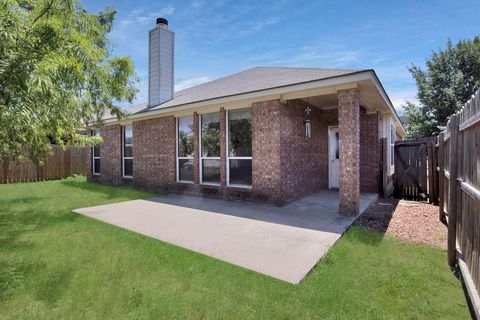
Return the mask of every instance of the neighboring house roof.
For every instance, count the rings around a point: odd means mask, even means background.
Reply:
[[[408,118],[407,116],[403,114],[404,115],[400,115],[399,117],[400,121],[404,127],[405,126],[408,124]]]

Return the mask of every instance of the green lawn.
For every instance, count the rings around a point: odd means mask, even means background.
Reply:
[[[71,209],[152,196],[147,193],[127,189],[87,183],[84,178],[73,178],[61,181],[6,185],[0,185],[0,318],[15,319],[70,318],[76,319],[201,318],[246,319],[272,318],[291,319],[301,318],[362,319],[389,318],[410,319],[470,318],[460,282],[452,275],[446,263],[446,251],[407,243],[356,227],[351,229],[332,249],[325,259],[298,285],[293,285],[152,239],[72,213]]]

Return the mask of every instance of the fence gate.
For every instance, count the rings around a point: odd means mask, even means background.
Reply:
[[[436,194],[437,190],[434,183],[438,180],[436,169],[437,165],[435,139],[426,138],[428,139],[401,141],[396,142],[394,149],[395,164],[394,187],[394,193],[395,197],[411,200],[428,200],[431,202],[437,202],[438,198]]]

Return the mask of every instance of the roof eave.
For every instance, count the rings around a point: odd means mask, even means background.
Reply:
[[[116,118],[104,119],[105,124],[112,124],[124,121],[144,118],[162,114],[172,112],[216,104],[220,104],[240,100],[265,96],[278,95],[290,92],[340,85],[369,79],[371,69],[362,70],[344,75],[339,75],[317,80],[313,80],[265,89],[230,95],[208,99],[172,106],[156,109],[128,115],[121,120],[116,119]]]
[[[407,134],[404,127],[397,113],[395,108],[378,77],[376,73],[373,69],[369,69],[371,70],[367,70],[371,73],[372,77],[372,80],[375,84],[383,99],[387,105],[391,113],[393,114],[398,127],[400,128],[403,136]]]
[[[405,130],[393,105],[378,77],[373,69],[365,69],[343,75],[334,76],[317,80],[313,80],[287,85],[243,93],[213,98],[172,106],[140,112],[141,113],[130,114],[119,120],[116,118],[104,119],[105,124],[111,124],[127,122],[134,120],[140,120],[143,118],[149,118],[162,115],[162,114],[202,107],[217,104],[227,104],[235,101],[251,99],[284,94],[291,92],[335,86],[367,80],[372,81],[375,85],[382,98],[390,111],[394,116],[395,120],[403,135],[405,135]]]

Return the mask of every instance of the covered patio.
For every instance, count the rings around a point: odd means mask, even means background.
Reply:
[[[291,283],[299,283],[354,221],[357,217],[339,215],[339,191],[325,190],[283,207],[242,201],[229,201],[184,195],[173,195],[143,200],[138,200],[73,210],[75,212],[96,219],[221,260]],[[378,195],[362,193],[359,198],[359,212],[363,212]]]
[[[385,101],[376,83],[364,80],[344,84],[332,83],[328,86],[282,94],[278,104],[281,127],[281,154],[280,169],[287,182],[280,186],[283,199],[299,199],[313,191],[316,192],[327,189],[338,190],[337,194],[338,214],[346,216],[356,216],[361,211],[361,192],[380,193],[382,174],[380,167],[382,157],[381,152],[380,139],[386,135],[383,125],[387,116]],[[261,107],[276,105],[273,100],[267,105],[259,103]],[[303,139],[298,133],[303,128]],[[277,110],[272,108],[271,113]]]

